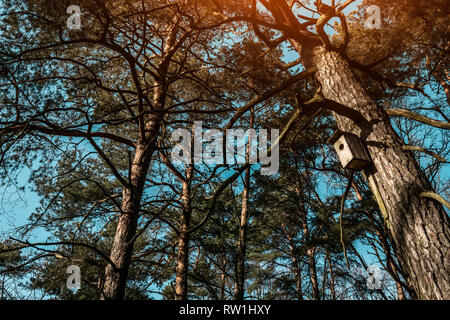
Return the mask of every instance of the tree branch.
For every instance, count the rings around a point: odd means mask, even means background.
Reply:
[[[449,209],[450,209],[450,202],[438,194],[434,192],[428,191],[424,192],[423,192],[418,196],[421,198],[428,198],[433,199],[441,203],[441,204]]]
[[[446,122],[442,122],[438,120],[432,119],[405,109],[402,109],[399,108],[395,109],[390,109],[386,110],[386,113],[390,116],[402,117],[417,121],[431,126],[443,129],[449,130],[450,128],[450,123]]]
[[[425,153],[433,157],[442,162],[447,163],[448,161],[444,158],[437,154],[431,151],[421,147],[410,145],[406,145],[402,147],[405,150],[417,151]]]

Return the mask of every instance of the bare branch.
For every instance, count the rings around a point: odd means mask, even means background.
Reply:
[[[446,122],[442,122],[438,120],[432,119],[416,113],[410,111],[406,109],[389,109],[385,112],[390,116],[402,117],[417,121],[431,126],[443,129],[449,130],[450,128],[450,123]]]
[[[425,153],[433,157],[442,162],[447,163],[448,161],[444,158],[437,154],[431,151],[421,147],[409,145],[406,145],[402,147],[404,150],[417,151]]]
[[[418,196],[421,198],[428,198],[433,199],[441,203],[441,204],[449,209],[450,209],[450,202],[438,194],[434,192],[429,192],[423,192]]]

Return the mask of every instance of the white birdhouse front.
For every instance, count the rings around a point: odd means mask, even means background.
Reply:
[[[342,165],[344,169],[362,170],[363,169],[370,164],[370,160],[363,143],[361,141],[356,135],[340,131],[336,131],[332,136],[329,141],[333,144]]]

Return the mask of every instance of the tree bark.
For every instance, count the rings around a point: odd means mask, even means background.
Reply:
[[[182,184],[182,218],[180,232],[178,241],[177,252],[176,280],[175,289],[175,300],[187,300],[188,296],[188,280],[189,258],[189,247],[190,237],[189,230],[191,219],[192,210],[191,205],[191,183],[190,181],[192,173],[192,165],[190,165],[188,169],[187,179]]]
[[[301,267],[300,263],[297,257],[296,247],[294,242],[294,238],[293,236],[289,231],[284,221],[282,221],[281,226],[284,234],[287,238],[289,243],[289,251],[291,258],[291,264],[292,268],[294,271],[296,283],[296,295],[298,300],[303,300],[302,282]]]
[[[220,289],[219,300],[225,300],[225,295],[226,277],[226,271],[225,273],[226,267],[226,263],[227,261],[225,253],[223,253],[221,261],[222,272],[221,275],[221,284]]]
[[[309,269],[310,279],[312,287],[312,299],[315,300],[320,300],[320,296],[318,282],[317,274],[316,269],[315,252],[314,248],[308,248],[307,250],[307,254],[309,262]]]
[[[400,300],[406,300],[406,299],[403,288],[400,282],[394,279],[397,291],[397,299]],[[390,266],[392,270],[395,270],[396,267],[392,261],[390,261]]]
[[[315,77],[321,88],[324,98],[337,102],[359,112],[372,126],[367,129],[362,129],[346,116],[333,113],[339,129],[360,136],[367,146],[372,162],[369,172],[373,179],[381,197],[378,202],[386,208],[386,223],[398,252],[398,257],[403,268],[410,278],[420,299],[450,299],[450,226],[449,219],[441,205],[434,200],[418,198],[421,192],[432,190],[430,183],[410,151],[403,150],[403,143],[391,125],[387,114],[369,96],[356,78],[349,65],[339,53],[325,50],[322,46],[304,46],[301,52],[306,68],[317,66],[318,70]]]
[[[327,269],[327,265],[329,258],[329,253],[327,247],[325,247],[325,253],[324,260],[323,271],[322,282],[321,295],[324,300],[326,299],[326,294],[325,289],[327,281],[328,275],[327,277],[328,272]]]
[[[248,215],[249,211],[248,209],[249,195],[250,173],[250,168],[245,170],[244,185],[242,197],[242,204],[240,220],[238,239],[238,243],[236,263],[236,280],[234,296],[234,300],[243,300],[244,298],[245,269],[245,260],[247,245],[247,233]]]
[[[295,271],[296,287],[296,295],[298,300],[303,300],[302,282],[301,267],[296,255],[295,245],[292,236],[288,234],[289,246],[291,257],[292,265],[292,269],[293,267]]]
[[[309,227],[307,221],[307,212],[299,212],[299,216],[301,219],[301,225],[303,233],[303,237],[307,247],[306,254],[308,258],[308,268],[310,280],[312,288],[312,300],[320,300],[320,294],[318,281],[316,264],[315,255],[316,248],[311,246],[310,241],[310,236]],[[302,191],[298,185],[295,189],[297,195],[300,196],[302,195]]]
[[[315,252],[315,248],[310,246],[309,241],[309,229],[308,225],[306,221],[306,215],[305,213],[303,224],[303,229],[304,239],[306,239],[308,248],[307,248],[306,252],[308,259],[308,265],[310,280],[312,288],[312,299],[315,300],[320,300],[320,297],[318,281],[316,267]]]
[[[234,300],[244,300],[245,270],[245,264],[247,245],[247,231],[248,225],[249,211],[250,181],[251,173],[250,168],[246,168],[244,175],[244,181],[242,197],[242,205],[241,210],[239,230],[238,237],[238,243],[236,263],[236,279],[234,295]],[[250,155],[251,149],[250,143],[248,143],[246,150],[246,161],[248,164]],[[249,128],[253,128],[254,116],[254,110],[252,107],[250,117]]]
[[[184,221],[182,226],[182,230],[183,230],[180,234],[178,241],[177,256],[176,276],[175,293],[175,300],[187,300],[188,295],[188,285],[187,280],[189,252],[189,243],[190,237],[189,233],[185,232],[187,223],[188,222]]]
[[[160,113],[149,114],[148,119],[144,120],[144,116],[140,117],[138,125],[140,130],[141,136],[136,145],[136,149],[133,161],[129,170],[130,181],[129,182],[130,186],[123,189],[123,197],[121,210],[115,236],[111,250],[110,257],[115,266],[110,264],[106,267],[105,274],[105,285],[100,299],[124,299],[126,283],[134,245],[133,239],[136,233],[137,225],[146,176],[150,166],[151,160],[157,146],[157,140],[164,115]],[[176,38],[177,28],[178,24],[175,22],[165,45],[163,58],[159,65],[160,79],[154,80],[153,96],[152,107],[160,111],[164,110],[167,86],[166,79],[167,72],[170,62],[170,58],[175,51],[169,54]],[[143,99],[143,93],[138,90],[139,94],[139,99]]]
[[[116,265],[108,264],[105,271],[105,282],[101,299],[112,299],[119,300],[124,299],[127,278],[134,246],[134,241],[132,241],[136,233],[139,212],[146,176],[154,150],[154,145],[149,147],[144,143],[138,143],[132,164],[130,170],[130,187],[123,188],[121,210],[118,221],[115,235],[111,249],[110,256],[110,260]],[[149,123],[149,133],[155,134],[159,129],[159,118]]]
[[[332,300],[336,300],[335,283],[334,277],[334,273],[332,265],[332,261],[330,257],[329,261],[329,265],[330,281],[330,288]]]

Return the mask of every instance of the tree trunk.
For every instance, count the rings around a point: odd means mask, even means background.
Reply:
[[[236,279],[234,296],[234,300],[244,300],[245,269],[245,264],[247,244],[247,236],[248,220],[249,212],[248,207],[250,192],[250,179],[251,173],[250,168],[246,168],[244,175],[244,183],[242,197],[242,204],[240,220],[238,239],[238,243],[236,263]],[[249,128],[253,128],[254,114],[254,109],[251,109],[251,113],[250,117]],[[248,164],[249,160],[251,147],[249,142],[246,151],[246,161]]]
[[[298,300],[303,300],[302,282],[301,267],[299,262],[296,256],[295,248],[292,240],[292,244],[290,244],[290,250],[291,254],[292,266],[293,267],[295,271],[296,287],[296,295]]]
[[[106,267],[105,274],[105,284],[101,298],[104,299],[123,299],[125,295],[125,288],[134,245],[133,239],[136,233],[138,219],[142,196],[144,189],[145,181],[150,165],[153,154],[156,149],[157,140],[164,113],[151,113],[146,120],[143,115],[139,117],[138,124],[141,136],[136,145],[136,149],[133,161],[131,165],[129,175],[130,179],[128,188],[125,187],[122,192],[123,196],[121,210],[114,240],[112,246],[110,256],[111,261],[115,264],[115,268],[110,264]],[[167,73],[170,63],[170,59],[175,53],[174,47],[179,29],[178,18],[174,16],[174,19],[162,53],[162,59],[158,65],[159,79],[155,79],[153,89],[153,101],[150,107],[160,111],[164,110],[166,99],[167,82],[166,81]],[[143,98],[143,93],[138,90],[139,96],[139,109],[143,108],[142,102]],[[139,110],[140,114],[144,110]]]
[[[110,255],[110,259],[115,265],[108,264],[105,271],[105,281],[103,290],[102,299],[115,299],[119,300],[124,299],[125,293],[126,283],[134,245],[133,239],[136,233],[138,219],[141,200],[146,176],[154,148],[148,148],[143,144],[138,144],[135,154],[133,162],[131,166],[130,180],[131,188],[123,188],[121,210],[118,221],[115,235],[111,249]]]
[[[307,68],[317,66],[316,80],[320,83],[323,96],[359,112],[371,125],[370,130],[362,130],[348,117],[333,113],[340,130],[356,134],[365,140],[373,165],[368,171],[373,180],[372,191],[378,189],[381,199],[378,199],[379,205],[386,208],[386,223],[396,247],[401,265],[410,278],[420,299],[450,299],[450,226],[449,219],[441,205],[433,200],[420,198],[419,194],[424,191],[432,191],[430,184],[411,152],[403,149],[403,143],[391,125],[388,117],[382,108],[378,107],[359,83],[349,65],[339,53],[326,50],[320,46],[302,47],[302,57]]]
[[[293,236],[291,235],[283,220],[282,225],[282,229],[289,242],[289,252],[291,256],[291,262],[292,268],[295,272],[296,286],[296,295],[298,300],[303,300],[302,281],[301,270],[301,266],[297,258],[296,248],[295,245]]]
[[[122,300],[125,296],[126,283],[134,245],[133,239],[136,233],[137,224],[143,191],[146,177],[156,145],[156,138],[159,132],[161,121],[161,115],[151,115],[146,123],[144,128],[145,134],[145,140],[139,140],[136,144],[136,148],[133,160],[130,167],[129,176],[130,178],[129,187],[123,187],[121,210],[118,221],[115,235],[111,249],[110,255],[110,259],[115,266],[108,264],[105,270],[105,280],[101,299],[109,299]],[[156,105],[161,109],[163,104],[159,88],[155,88]]]
[[[334,277],[334,272],[332,266],[332,261],[330,257],[329,261],[329,265],[330,281],[330,288],[332,300],[336,300],[335,284]]]
[[[394,279],[397,291],[397,299],[400,300],[406,300],[405,294],[404,293],[403,288],[400,282]],[[391,268],[394,270],[395,267],[391,260],[390,265],[391,263]]]
[[[299,300],[303,300],[302,282],[301,269],[299,264],[297,262],[298,268],[296,274],[296,291],[297,299]]]
[[[306,239],[307,244],[308,248],[306,252],[308,259],[308,264],[310,280],[312,288],[312,299],[315,300],[320,300],[320,297],[318,281],[316,267],[315,252],[315,248],[310,246],[309,241],[309,229],[306,220],[306,215],[305,213],[303,220],[303,227],[304,239]]]
[[[220,291],[219,300],[225,300],[225,295],[226,277],[226,271],[225,273],[226,267],[226,263],[227,261],[225,253],[222,255],[221,264],[222,269],[221,278],[221,282]]]
[[[327,248],[325,245],[325,252],[323,269],[322,284],[321,293],[322,299],[326,300],[326,294],[325,289],[327,281],[328,275],[327,277],[328,272],[327,269],[327,265],[329,258],[329,253]]]
[[[244,297],[245,269],[245,262],[247,239],[247,234],[248,212],[249,191],[250,177],[250,169],[245,169],[244,186],[242,197],[242,205],[241,212],[239,229],[237,254],[236,265],[236,280],[234,296],[234,300],[242,300]]]
[[[315,255],[315,247],[311,247],[310,241],[310,237],[309,228],[307,221],[307,212],[300,212],[299,215],[302,220],[303,237],[304,237],[307,248],[306,252],[308,259],[308,268],[312,290],[312,300],[320,300],[320,296],[318,280],[317,275]],[[297,195],[300,196],[302,195],[302,191],[298,186],[295,189]]]
[[[301,267],[296,255],[295,251],[294,246],[290,245],[291,256],[292,262],[292,267],[293,267],[295,271],[296,287],[296,295],[298,300],[303,300],[302,282]]]
[[[315,252],[314,248],[308,248],[307,250],[307,254],[309,261],[309,269],[310,279],[312,287],[312,299],[315,300],[320,300],[320,296],[318,284],[317,274],[316,269]]]
[[[189,233],[182,231],[180,234],[178,241],[178,247],[176,273],[175,298],[175,300],[187,300],[187,293],[188,289],[187,280],[188,262],[189,256]],[[182,226],[182,230],[187,228],[185,221]]]
[[[191,220],[191,186],[190,182],[192,169],[192,164],[187,171],[189,171],[187,179],[182,184],[182,216],[181,227],[178,241],[177,252],[176,280],[175,289],[175,300],[187,300],[188,294],[188,283],[189,253],[189,247],[190,235],[188,231]]]

